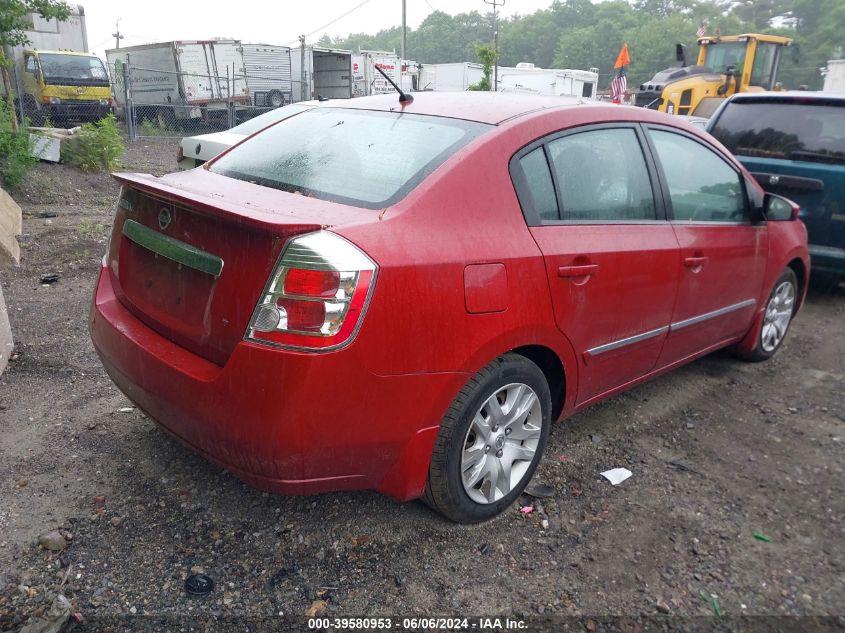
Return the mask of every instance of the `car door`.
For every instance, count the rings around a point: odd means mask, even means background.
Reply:
[[[647,373],[655,366],[667,332],[679,281],[677,240],[657,201],[657,183],[643,147],[643,132],[634,124],[611,124],[579,128],[542,139],[520,151],[511,162],[511,171],[532,234],[543,255],[557,326],[575,349],[579,365],[576,403],[584,403]]]
[[[752,321],[764,276],[768,243],[768,235],[765,222],[751,222],[751,210],[742,173],[715,148],[698,138],[675,129],[648,126],[648,134],[661,175],[670,221],[680,248],[680,284],[669,333],[659,362],[661,366],[680,361],[722,344],[745,333]]]

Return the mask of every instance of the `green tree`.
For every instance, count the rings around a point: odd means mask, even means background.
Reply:
[[[490,91],[492,83],[491,81],[492,67],[496,60],[496,53],[493,45],[479,44],[475,44],[476,55],[483,66],[483,75],[480,81],[471,85],[467,88],[472,91]]]

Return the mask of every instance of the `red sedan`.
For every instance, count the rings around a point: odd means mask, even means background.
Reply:
[[[455,521],[476,522],[497,515],[519,496],[538,465],[552,422],[719,348],[730,346],[749,360],[766,360],[777,351],[806,294],[809,264],[805,230],[792,203],[764,192],[717,141],[682,121],[649,110],[554,98],[488,93],[422,94],[403,104],[393,95],[324,103],[252,136],[201,168],[157,178],[141,174],[116,174],[122,186],[109,250],[98,280],[90,316],[91,336],[108,373],[133,402],[187,446],[257,487],[288,494],[372,488],[401,501],[419,497]]]

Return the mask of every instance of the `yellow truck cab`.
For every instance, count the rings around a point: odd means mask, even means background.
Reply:
[[[71,122],[97,121],[111,112],[112,100],[109,78],[103,62],[95,55],[88,53],[64,51],[30,50],[24,49],[17,60],[16,69],[19,79],[19,98],[23,112],[34,126],[42,126],[48,121],[55,125],[64,125]]]
[[[635,96],[636,105],[651,108],[670,114],[709,117],[726,98],[736,93],[772,90],[775,86],[778,67],[783,48],[792,44],[792,39],[780,36],[751,33],[743,35],[703,37],[698,39],[699,51],[695,65],[688,65],[682,45],[677,45],[677,66],[659,72],[649,81],[641,85]]]

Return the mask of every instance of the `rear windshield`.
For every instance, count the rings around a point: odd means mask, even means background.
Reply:
[[[261,114],[230,129],[229,132],[240,134],[244,136],[250,135],[277,122],[314,107],[315,106],[292,104]]]
[[[274,188],[367,208],[382,208],[395,203],[452,154],[491,127],[484,124],[453,119],[394,112],[363,111],[334,108],[316,108],[285,120],[253,136],[213,162],[210,168],[212,172]]]
[[[845,106],[822,104],[771,102],[748,102],[738,101],[727,104],[710,132],[736,155],[783,159],[845,164]]]

